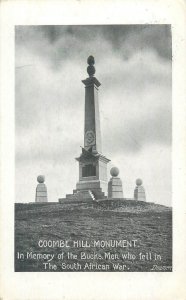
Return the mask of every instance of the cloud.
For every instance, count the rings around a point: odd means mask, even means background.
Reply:
[[[141,25],[93,25],[81,26],[82,25],[69,26],[16,26],[16,43],[19,44],[29,45],[32,51],[41,52],[43,56],[48,59],[61,61],[64,58],[74,55],[79,58],[79,48],[84,53],[84,47],[92,42],[96,44],[98,40],[108,42],[111,46],[115,54],[119,51],[123,57],[127,58],[136,51],[142,51],[146,49],[153,49],[162,57],[170,60],[172,55],[171,46],[171,29],[170,25]],[[101,48],[104,43],[100,42]],[[103,52],[102,57],[106,54]],[[44,46],[41,48],[38,46]]]

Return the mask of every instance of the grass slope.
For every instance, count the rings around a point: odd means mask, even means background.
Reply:
[[[113,263],[125,264],[128,268],[124,271],[142,271],[140,272],[151,271],[154,264],[160,267],[159,271],[171,271],[163,268],[163,266],[172,266],[172,209],[164,206],[151,203],[131,201],[127,200],[113,207],[111,200],[105,207],[104,204],[77,203],[61,204],[57,203],[39,204],[32,203],[28,204],[15,204],[15,271],[36,271],[45,271],[43,263],[47,260],[23,259],[18,259],[18,252],[22,253],[26,256],[26,252],[41,253],[48,253],[56,255],[51,263],[56,265],[58,270],[45,270],[48,271],[78,271],[69,269],[62,269],[60,265],[64,262],[73,266],[73,263],[79,262],[82,266],[81,271],[91,271],[83,268],[86,262],[108,264],[109,266],[109,271],[114,271],[113,267]],[[90,242],[94,240],[137,240],[138,247],[128,248],[86,248],[80,247],[69,250],[78,255],[78,260],[73,259],[61,261],[57,258],[57,254],[63,251],[66,257],[69,248],[60,249],[59,247],[51,248],[41,248],[37,245],[39,240],[67,240],[69,243],[77,240],[82,240]],[[153,258],[155,253],[161,255],[161,261],[147,260],[139,260],[139,252],[144,254],[150,252]],[[86,260],[80,260],[81,252],[86,252],[86,254],[98,254],[102,257],[101,261],[95,258]],[[118,255],[119,259],[106,259],[104,254],[109,252]],[[136,259],[122,259],[122,254],[129,253],[135,255]]]

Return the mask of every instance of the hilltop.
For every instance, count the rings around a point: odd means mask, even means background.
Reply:
[[[101,209],[117,211],[137,213],[142,212],[158,212],[171,211],[172,209],[171,207],[165,206],[157,203],[141,201],[125,199],[112,199],[92,201],[82,200],[80,201],[64,199],[61,203],[57,202],[37,203],[33,202],[27,203],[15,203],[15,207],[19,210],[20,209],[33,209],[37,207],[38,210],[42,209],[51,210],[60,209],[58,210],[65,209],[75,209],[78,207],[82,209],[93,208],[97,209]]]

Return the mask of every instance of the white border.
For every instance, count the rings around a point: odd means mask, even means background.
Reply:
[[[87,1],[83,0],[71,1],[28,1],[15,0],[13,1],[1,1],[0,31],[1,37],[0,55],[1,61],[1,137],[2,141],[1,148],[1,273],[1,291],[0,298],[5,299],[38,299],[73,299],[77,300],[90,299],[113,299],[184,299],[186,294],[185,282],[186,266],[186,237],[186,202],[184,181],[186,172],[186,132],[185,128],[186,112],[186,102],[184,97],[186,93],[186,9],[184,1],[162,1],[158,0],[148,1],[133,0],[127,1]],[[174,214],[173,227],[174,240],[173,257],[174,268],[172,273],[14,273],[14,266],[14,178],[14,25],[33,25],[94,24],[145,24],[143,23],[160,24],[171,24],[173,37],[173,172],[173,210]]]

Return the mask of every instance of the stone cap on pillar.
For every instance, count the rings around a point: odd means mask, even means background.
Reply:
[[[87,79],[81,81],[85,84],[86,87],[94,84],[97,87],[99,87],[101,84],[94,75],[96,70],[94,66],[95,62],[94,56],[90,55],[87,60],[88,65],[87,70],[87,72],[89,76]]]
[[[97,79],[96,77],[90,77],[84,80],[81,81],[85,84],[85,87],[89,86],[94,85],[97,87],[99,87],[101,84]]]

